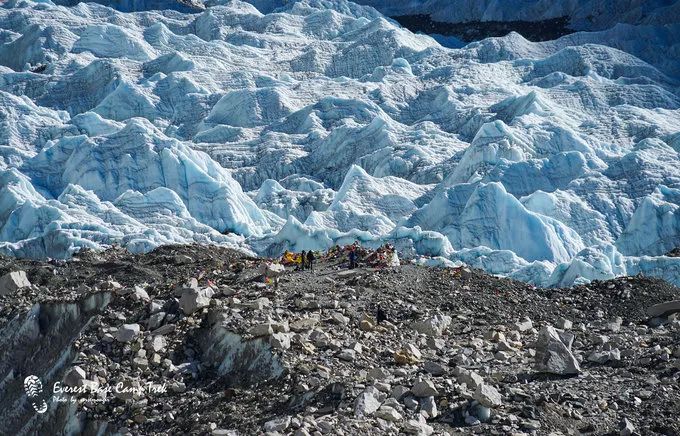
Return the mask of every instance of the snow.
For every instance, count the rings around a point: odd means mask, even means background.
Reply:
[[[260,255],[278,255],[284,250],[320,250],[357,240],[369,247],[394,244],[401,260],[430,265],[468,265],[542,286],[567,286],[585,281],[641,272],[680,284],[680,260],[663,255],[680,244],[680,70],[678,24],[668,18],[676,3],[628,1],[630,8],[622,8],[608,0],[586,1],[597,11],[609,7],[619,19],[598,13],[586,24],[583,2],[533,2],[530,8],[519,8],[526,0],[470,2],[369,2],[390,13],[416,8],[450,20],[545,19],[567,14],[577,32],[552,41],[533,43],[515,33],[446,49],[430,36],[412,34],[373,9],[343,0],[254,1],[208,1],[205,5],[151,0],[87,3],[64,0],[37,3],[29,0],[7,3],[0,14],[0,253],[31,258],[66,258],[82,248],[101,249],[117,243],[139,253],[170,243],[222,244]]]

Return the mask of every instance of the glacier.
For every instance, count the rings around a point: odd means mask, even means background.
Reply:
[[[427,265],[469,265],[540,286],[561,286],[624,275],[647,274],[680,284],[680,259],[664,255],[680,245],[680,26],[676,2],[631,0],[622,8],[607,0],[562,3],[514,1],[515,9],[500,1],[466,2],[464,8],[445,8],[447,2],[403,2],[327,0],[276,1],[272,0],[184,2],[149,0],[83,3],[72,0],[9,0],[0,7],[0,254],[31,258],[68,258],[79,250],[122,246],[133,252],[145,252],[167,243],[221,244],[253,254],[275,256],[286,250],[324,249],[358,240],[369,248],[391,242],[403,258]],[[381,14],[415,13],[431,13],[442,21],[544,19],[568,15],[574,32],[551,41],[531,42],[515,32],[450,48],[427,35],[413,33]],[[587,9],[614,11],[585,20]]]

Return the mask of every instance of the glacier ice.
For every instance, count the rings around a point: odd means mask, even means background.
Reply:
[[[538,19],[568,15],[576,32],[553,41],[531,42],[516,33],[446,49],[430,36],[412,34],[372,8],[343,0],[163,2],[156,0],[78,2],[74,0],[11,0],[0,9],[0,253],[25,257],[66,257],[83,248],[98,249],[117,244],[137,253],[170,243],[222,244],[261,255],[276,255],[284,250],[323,249],[357,240],[372,248],[388,242],[398,247],[400,258],[430,265],[466,264],[541,286],[560,286],[628,274],[649,274],[680,284],[680,259],[663,255],[680,244],[680,38],[677,22],[669,19],[677,5],[633,1],[623,9],[610,0],[559,3],[540,1],[527,8],[511,7],[500,1],[412,2],[359,1],[391,14],[420,9],[444,21]],[[615,12],[585,19],[587,7],[609,8]]]

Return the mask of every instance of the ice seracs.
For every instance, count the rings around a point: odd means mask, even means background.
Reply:
[[[262,255],[278,255],[284,250],[323,249],[357,240],[372,248],[388,242],[399,249],[399,259],[431,265],[466,264],[543,286],[562,286],[625,274],[652,274],[680,284],[680,259],[662,256],[680,244],[677,212],[680,183],[680,116],[676,24],[667,22],[664,7],[638,8],[632,14],[613,8],[623,25],[610,27],[602,14],[587,26],[580,7],[523,8],[533,20],[564,10],[585,31],[535,44],[518,34],[485,39],[451,51],[427,35],[415,35],[367,7],[344,1],[252,2],[107,2],[100,3],[16,2],[0,11],[0,121],[0,253],[26,257],[68,257],[80,249],[121,245],[134,252],[146,252],[163,244],[192,242],[227,245]],[[468,12],[481,19],[511,19],[515,13],[494,3]],[[441,15],[454,20],[459,16],[451,10]],[[669,50],[648,50],[651,43]]]

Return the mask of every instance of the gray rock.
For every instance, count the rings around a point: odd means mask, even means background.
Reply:
[[[447,372],[447,368],[440,364],[436,362],[432,361],[425,361],[423,365],[423,369],[434,376],[440,376],[446,373]]]
[[[409,396],[404,397],[403,401],[405,406],[409,409],[415,411],[419,406],[419,402],[413,396],[409,395]]]
[[[391,391],[391,397],[397,400],[399,400],[411,390],[406,387],[401,385],[399,385],[394,387]]]
[[[121,342],[129,342],[133,340],[138,336],[140,332],[140,328],[139,324],[123,324],[118,330],[115,335],[116,339]]]
[[[469,370],[462,368],[458,368],[458,375],[457,379],[459,383],[467,385],[471,389],[477,389],[477,387],[483,385],[484,381],[482,377],[474,371]]]
[[[131,297],[136,301],[143,301],[147,302],[151,300],[146,290],[141,287],[136,285],[133,289],[131,293]]]
[[[25,271],[16,271],[5,274],[0,278],[0,296],[9,295],[15,293],[17,290],[31,286],[31,284],[27,278]]]
[[[356,417],[362,417],[371,415],[377,411],[380,407],[381,403],[378,398],[379,398],[379,394],[377,389],[371,386],[365,389],[356,399],[354,405],[354,413]]]
[[[402,416],[397,410],[392,407],[388,406],[382,406],[375,412],[375,416],[376,416],[387,421],[394,422],[402,420]]]
[[[433,350],[442,350],[445,346],[445,342],[443,339],[439,338],[432,337],[428,337],[426,343],[428,347],[429,348]]]
[[[540,330],[536,344],[536,369],[540,372],[562,375],[575,375],[581,372],[580,366],[570,350],[573,339],[573,335],[566,335],[562,332],[559,332],[551,326],[545,326]]]
[[[176,326],[173,324],[166,324],[156,329],[151,332],[152,335],[165,335],[171,333],[176,330]]]
[[[152,335],[147,339],[146,344],[146,349],[150,351],[155,353],[160,352],[165,349],[167,345],[167,341],[164,336],[160,335]]]
[[[371,368],[368,372],[366,378],[369,381],[379,380],[383,380],[387,379],[391,377],[391,373],[385,369],[383,368],[378,367],[376,368]]]
[[[150,316],[147,321],[147,327],[152,330],[158,328],[162,323],[166,315],[166,313],[161,311],[156,313],[155,313]]]
[[[573,323],[569,320],[564,318],[559,318],[555,324],[557,328],[564,330],[568,330],[572,328],[573,327]]]
[[[287,333],[275,333],[270,336],[269,341],[270,345],[275,349],[286,350],[290,348],[291,344],[291,339],[290,341],[291,334]]]
[[[189,315],[202,308],[209,306],[212,297],[214,293],[211,288],[198,289],[192,288],[185,288],[182,293],[179,302],[180,307],[185,314]]]
[[[349,318],[345,316],[338,312],[333,312],[331,315],[331,320],[335,323],[341,325],[347,325],[349,322]]]
[[[635,428],[633,424],[626,418],[624,418],[621,422],[619,426],[620,431],[618,432],[622,436],[632,436],[635,431]]]
[[[356,358],[356,351],[352,349],[344,349],[339,353],[337,357],[342,360],[351,362],[355,360]]]
[[[491,408],[500,406],[502,403],[502,398],[500,394],[494,387],[487,384],[482,384],[477,387],[474,393],[474,399],[484,406]]]
[[[63,380],[66,385],[71,387],[80,386],[81,382],[86,379],[86,371],[79,366],[74,366],[65,375]]]
[[[264,323],[266,324],[261,324],[251,327],[248,331],[249,334],[255,337],[268,336],[274,334],[274,330],[271,323]]]
[[[434,396],[438,396],[439,394],[433,382],[429,380],[420,380],[414,384],[414,386],[410,389],[413,395],[420,398],[425,397]]]
[[[606,363],[610,361],[617,361],[621,360],[621,354],[619,348],[608,349],[610,350],[603,349],[597,350],[593,352],[588,356],[588,360],[592,362],[602,364]]]
[[[410,420],[405,423],[403,427],[403,432],[410,434],[414,434],[420,436],[430,436],[434,431],[433,427],[429,426],[423,417],[421,416],[419,420]]]

